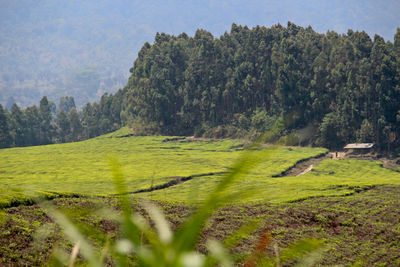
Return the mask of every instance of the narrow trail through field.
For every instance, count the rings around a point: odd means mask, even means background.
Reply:
[[[327,153],[318,156],[301,160],[281,173],[276,175],[271,176],[273,177],[277,177],[294,176],[299,176],[304,174],[312,170],[313,166],[314,167],[324,160],[330,158]]]
[[[312,163],[309,167],[297,175],[295,176],[299,176],[309,172],[310,171],[311,171],[314,165]]]
[[[152,186],[149,188],[142,189],[125,193],[126,194],[136,194],[141,193],[150,192],[163,189],[180,184],[181,183],[191,180],[191,179],[200,177],[209,176],[220,175],[228,173],[226,172],[212,172],[208,173],[192,175],[184,177],[181,176],[167,177],[164,179],[174,179],[170,181],[160,185],[154,186]],[[116,195],[122,195],[120,194],[113,194]]]

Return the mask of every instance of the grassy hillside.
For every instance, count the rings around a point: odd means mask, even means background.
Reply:
[[[123,128],[117,132],[81,142],[33,147],[4,149],[0,153],[0,181],[3,185],[0,200],[1,205],[7,205],[23,198],[24,193],[31,197],[40,193],[48,195],[55,194],[65,194],[108,195],[114,193],[108,160],[112,156],[116,156],[120,161],[127,180],[129,191],[135,191],[145,189],[166,183],[179,177],[185,177],[194,175],[223,172],[227,171],[242,150],[242,144],[237,141],[228,140],[208,141],[195,141],[181,140],[170,142],[162,142],[172,137],[122,137],[130,134],[129,129]],[[301,159],[311,157],[325,152],[325,149],[317,148],[288,148],[282,147],[276,149],[273,159],[267,158],[268,150],[256,152],[262,163],[259,168],[252,174],[253,179],[261,179],[283,171]]]
[[[379,162],[373,161],[351,159],[337,160],[325,160],[310,172],[300,176],[294,177],[286,177],[272,178],[271,174],[275,172],[283,166],[271,159],[263,162],[244,179],[236,184],[232,190],[237,192],[249,190],[257,194],[252,194],[247,198],[239,200],[243,203],[254,202],[268,202],[272,203],[297,201],[303,199],[325,196],[335,196],[351,194],[360,190],[367,189],[375,185],[400,185],[400,173],[383,168]],[[203,177],[186,182],[179,185],[162,190],[141,194],[142,197],[158,200],[172,200],[182,202],[202,201],[217,183],[221,176],[214,176],[212,177]]]
[[[0,205],[7,206],[29,201],[34,196],[43,195],[51,197],[65,195],[109,196],[115,193],[108,163],[110,157],[118,157],[127,181],[128,189],[131,193],[141,190],[152,191],[133,195],[135,197],[191,203],[202,201],[233,163],[243,150],[241,142],[232,140],[191,140],[159,136],[151,137],[131,137],[129,129],[124,128],[116,132],[82,142],[22,148],[3,149],[0,153],[0,180],[2,187],[0,194]],[[260,162],[249,173],[235,184],[231,190],[235,192],[250,192],[249,197],[241,199],[242,202],[284,202],[321,196],[345,195],[376,185],[400,185],[400,173],[382,167],[380,162],[353,159],[337,160],[324,160],[307,174],[296,177],[273,177],[283,172],[301,160],[323,154],[327,150],[322,148],[274,147],[252,152],[252,156]],[[176,185],[162,189],[153,191],[152,188],[178,181]]]

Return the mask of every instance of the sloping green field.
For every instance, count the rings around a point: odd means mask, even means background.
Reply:
[[[167,177],[178,176],[185,176],[214,171],[224,171],[238,154],[237,149],[231,147],[238,146],[238,142],[227,140],[217,142],[163,143],[166,137],[118,137],[125,133],[126,129],[122,131],[81,142],[33,147],[5,149],[0,150],[0,181],[2,185],[2,189],[0,197],[3,202],[13,196],[20,197],[19,191],[23,191],[31,195],[33,192],[44,191],[73,194],[107,195],[115,192],[111,176],[109,162],[110,156],[116,156],[121,163],[130,190],[134,191],[164,183],[172,179]]]
[[[261,170],[265,167],[267,171],[263,174],[261,172],[252,172],[243,179],[235,184],[230,190],[234,192],[239,192],[248,191],[253,192],[245,198],[238,200],[241,202],[289,202],[304,199],[323,196],[337,196],[350,194],[363,189],[367,189],[375,185],[400,185],[400,173],[387,169],[383,168],[380,162],[376,161],[351,159],[335,160],[327,159],[323,161],[311,171],[303,175],[295,177],[286,177],[272,178],[268,169],[273,167],[278,169],[280,165],[268,165],[274,160],[270,159],[263,162],[255,170]],[[195,202],[202,201],[215,186],[222,176],[210,176],[197,178],[167,189],[139,194],[145,198],[151,198],[157,200],[171,200],[181,202]]]
[[[238,141],[225,139],[216,141],[206,140],[199,141],[179,140],[162,142],[173,137],[156,136],[150,137],[129,137],[130,132],[126,127],[117,132],[81,142],[33,147],[4,149],[0,150],[0,206],[7,206],[16,203],[29,201],[30,197],[40,194],[50,195],[84,195],[107,196],[115,193],[110,171],[109,158],[115,156],[119,159],[128,185],[128,190],[133,192],[164,184],[179,177],[184,177],[203,174],[226,172],[242,152],[242,144]],[[259,163],[249,174],[241,179],[231,188],[232,192],[246,191],[251,193],[241,201],[268,202],[294,201],[300,199],[319,196],[343,195],[371,185],[383,184],[400,185],[400,173],[382,168],[379,162],[355,160],[325,160],[310,172],[302,176],[273,178],[300,160],[316,156],[327,152],[322,148],[277,147],[253,152]],[[171,187],[146,193],[134,194],[134,196],[162,200],[184,202],[197,202],[202,200],[220,179],[222,174],[198,177]]]

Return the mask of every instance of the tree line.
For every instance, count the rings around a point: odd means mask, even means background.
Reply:
[[[121,90],[114,95],[104,94],[98,103],[87,103],[81,112],[76,111],[74,97],[61,97],[58,107],[53,103],[48,101],[46,96],[41,99],[39,106],[32,106],[22,110],[15,102],[9,111],[0,105],[0,148],[29,146],[78,141],[90,138],[113,131],[121,127],[119,115],[122,101],[121,95]]]
[[[230,32],[216,38],[208,31],[198,29],[192,38],[184,33],[177,36],[157,33],[153,44],[145,43],[139,52],[132,68],[130,77],[126,86],[113,95],[104,94],[99,103],[87,104],[80,113],[73,109],[66,112],[59,111],[53,119],[46,100],[42,99],[39,107],[29,107],[24,112],[13,106],[10,111],[0,110],[8,123],[9,135],[13,141],[7,146],[15,146],[74,141],[93,137],[116,129],[123,125],[129,125],[138,134],[192,135],[211,137],[246,137],[253,138],[265,132],[269,132],[269,139],[276,139],[286,144],[311,144],[337,149],[350,142],[373,142],[380,151],[400,151],[400,27],[395,35],[394,42],[386,41],[377,34],[372,39],[367,33],[349,30],[347,34],[339,34],[330,30],[325,34],[316,33],[311,27],[304,28],[289,22],[287,27],[276,25],[269,28],[258,26],[251,29],[233,24]],[[0,117],[1,129],[5,129],[3,121]]]

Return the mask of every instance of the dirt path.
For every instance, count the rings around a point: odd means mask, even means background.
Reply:
[[[328,154],[322,154],[322,155],[298,161],[298,162],[289,168],[285,171],[277,175],[273,175],[272,177],[276,177],[295,176],[299,176],[304,174],[312,170],[313,167],[317,165],[322,161],[326,159],[330,158]]]
[[[299,174],[295,176],[299,176],[307,173],[312,170],[312,169],[314,166],[312,163],[310,166]]]

